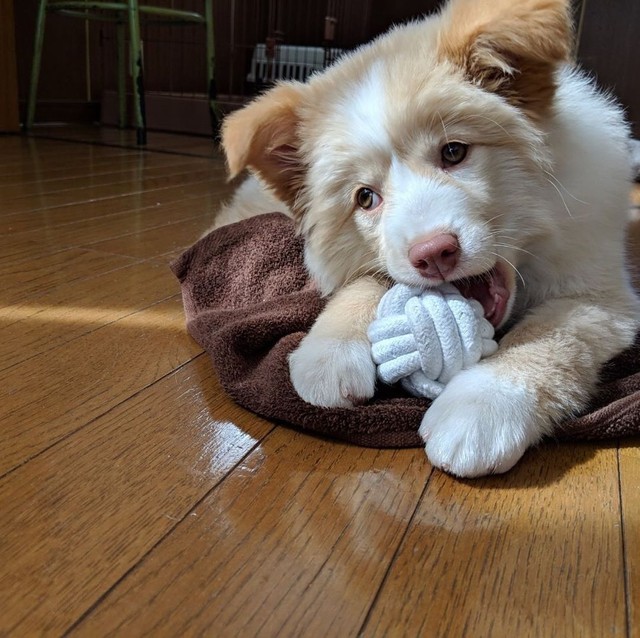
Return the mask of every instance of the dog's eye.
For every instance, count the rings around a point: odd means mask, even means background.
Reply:
[[[456,165],[460,163],[466,158],[469,146],[460,142],[450,142],[441,148],[441,156],[443,164],[446,167]]]
[[[358,190],[356,194],[356,202],[360,208],[367,211],[376,209],[382,202],[382,198],[374,191],[366,187]]]

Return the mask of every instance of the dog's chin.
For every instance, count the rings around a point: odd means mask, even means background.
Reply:
[[[497,261],[491,268],[480,273],[458,278],[455,273],[445,280],[457,288],[464,297],[477,300],[483,306],[485,318],[497,329],[505,325],[509,318],[515,299],[515,277],[502,261]],[[435,288],[444,282],[431,279],[412,273],[411,277],[399,277],[394,279],[411,286],[421,288]]]

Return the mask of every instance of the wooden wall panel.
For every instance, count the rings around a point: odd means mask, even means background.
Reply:
[[[0,132],[14,132],[19,130],[17,82],[17,72],[16,68],[13,0],[0,0]]]
[[[613,3],[602,0],[585,0],[580,41],[578,51],[578,57],[582,65],[594,73],[602,85],[610,88],[627,109],[628,118],[632,124],[635,136],[640,139],[640,71],[639,67],[640,55],[640,2],[636,0],[617,0]]]

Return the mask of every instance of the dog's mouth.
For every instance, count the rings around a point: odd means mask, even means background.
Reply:
[[[457,280],[451,282],[465,298],[477,300],[483,306],[485,318],[496,328],[501,325],[506,316],[511,295],[508,280],[503,266],[498,262],[493,268],[483,274]]]

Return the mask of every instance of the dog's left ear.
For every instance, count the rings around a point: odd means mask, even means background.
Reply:
[[[569,0],[451,0],[442,13],[443,27],[440,32],[439,51],[445,57],[462,67],[470,80],[488,90],[498,93],[532,117],[541,117],[551,102],[555,88],[554,72],[558,64],[571,58],[573,35]]]
[[[299,154],[298,131],[298,108],[301,103],[305,86],[296,82],[286,82],[278,85],[261,96],[242,109],[234,112],[225,118],[222,127],[222,144],[226,155],[230,178],[234,178],[247,167],[257,173],[274,191],[279,198],[289,204],[293,203],[301,181],[303,169]]]

